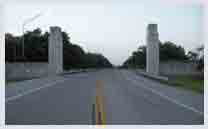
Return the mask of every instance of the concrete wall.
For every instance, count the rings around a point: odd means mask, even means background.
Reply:
[[[196,64],[195,64],[191,62],[183,62],[173,61],[169,61],[167,62],[160,62],[159,69],[160,74],[166,74],[170,75],[179,74],[199,74],[199,73],[196,69]]]
[[[34,63],[28,62],[26,63],[6,63],[5,68],[5,74],[6,80],[16,80],[27,79],[35,77],[45,76],[48,75],[48,63],[46,62],[44,63],[40,62]]]

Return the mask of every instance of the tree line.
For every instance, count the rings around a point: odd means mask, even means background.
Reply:
[[[5,33],[5,58],[6,62],[48,62],[48,44],[49,32],[42,33],[41,29],[39,28],[36,29],[32,31],[27,31],[24,35],[24,43],[25,41],[24,50],[24,56],[25,54],[24,58],[22,52],[23,49],[22,44],[23,40],[23,36],[15,36],[9,33]],[[69,35],[65,32],[63,30],[62,34],[63,40],[63,59],[64,69],[81,68],[95,68],[112,67],[112,65],[108,59],[101,54],[97,53],[86,53],[83,49],[83,48],[76,44],[71,43]]]
[[[160,61],[167,61],[171,60],[187,62],[196,62],[197,64],[197,69],[201,71],[204,69],[204,55],[203,50],[204,52],[204,46],[202,45],[197,48],[195,52],[193,51],[189,51],[186,55],[185,50],[182,46],[181,46],[169,41],[162,43],[160,41],[159,46],[159,57]],[[131,56],[126,60],[124,62],[122,65],[122,67],[128,67],[145,68],[146,64],[146,46],[144,45],[142,46],[140,46],[136,51],[132,52]]]

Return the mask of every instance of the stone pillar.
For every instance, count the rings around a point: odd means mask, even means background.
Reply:
[[[57,27],[50,27],[49,45],[48,53],[49,61],[49,74],[54,75],[52,74],[57,74],[62,73],[63,69],[63,42],[61,28]]]
[[[159,40],[158,35],[157,24],[149,24],[147,28],[147,35],[146,39],[147,37],[147,45],[146,62],[146,72],[153,75],[158,75],[159,73]]]

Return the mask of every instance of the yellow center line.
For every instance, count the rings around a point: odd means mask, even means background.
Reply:
[[[103,97],[103,91],[102,86],[103,88],[102,82],[99,80],[97,80],[96,83],[96,111],[95,109],[96,113],[96,124],[99,125],[105,125],[106,123],[106,113],[104,112]]]

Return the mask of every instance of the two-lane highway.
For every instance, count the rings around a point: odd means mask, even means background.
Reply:
[[[203,116],[203,95],[181,89],[177,89],[173,87],[166,86],[135,74],[134,71],[113,69],[98,70],[100,71],[68,75],[64,75],[57,80],[43,84],[37,87],[35,83],[31,83],[30,88],[25,88],[19,92],[10,92],[19,87],[12,87],[13,89],[8,90],[6,86],[6,110],[6,124],[59,124],[71,124],[75,125],[86,124],[203,124],[204,117]]]

